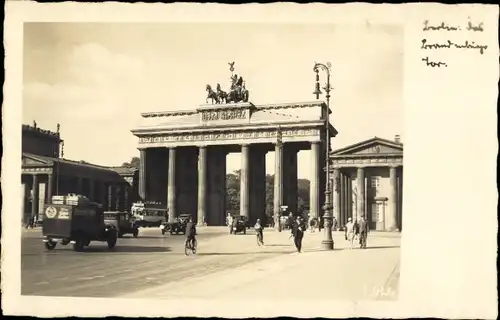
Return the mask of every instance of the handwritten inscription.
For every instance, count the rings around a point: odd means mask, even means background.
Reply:
[[[423,26],[422,31],[427,32],[431,38],[431,33],[449,33],[451,38],[452,34],[454,38],[463,34],[467,38],[463,40],[437,40],[439,41],[429,40],[428,37],[421,39],[421,49],[431,52],[431,51],[444,50],[460,50],[461,52],[474,51],[482,55],[488,48],[488,46],[470,38],[475,33],[480,32],[484,32],[484,26],[483,22],[474,22],[469,18],[465,25],[451,24],[443,22],[437,23],[433,23],[428,20],[423,21]],[[449,67],[447,62],[438,60],[427,55],[421,59],[425,66],[434,68]]]
[[[202,113],[202,121],[228,120],[239,119],[245,119],[246,115],[246,110],[219,110],[217,111],[207,111]]]

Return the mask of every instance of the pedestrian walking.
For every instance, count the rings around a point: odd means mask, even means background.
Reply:
[[[337,219],[334,217],[333,216],[332,223],[332,229],[333,231],[337,231],[338,225]]]
[[[367,240],[367,235],[369,231],[369,228],[368,223],[365,219],[364,216],[361,216],[359,222],[359,238],[360,248],[364,249],[366,248]]]
[[[262,245],[264,245],[263,236],[263,226],[261,223],[260,219],[257,219],[256,223],[254,226],[254,230],[256,231],[257,237],[257,242],[259,246]]]
[[[230,212],[228,212],[227,215],[226,220],[226,224],[229,228],[229,233],[232,234],[233,226],[233,218]]]
[[[298,253],[300,253],[302,248],[302,242],[304,234],[305,226],[305,225],[303,221],[300,217],[297,217],[292,226],[292,235],[294,238],[294,243]]]
[[[349,240],[350,249],[353,249],[353,247],[355,236],[355,225],[352,221],[352,218],[350,217],[349,216],[347,224],[345,226],[345,238],[348,242]]]
[[[316,219],[311,216],[309,216],[309,223],[310,229],[310,233],[314,233],[315,231],[316,223],[317,223]]]

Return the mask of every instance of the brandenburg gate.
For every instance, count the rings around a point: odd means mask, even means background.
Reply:
[[[266,196],[266,172],[265,157],[267,152],[274,151],[276,155],[274,183],[274,217],[279,216],[280,206],[285,204],[292,213],[297,211],[297,153],[301,150],[311,150],[310,209],[312,216],[319,217],[324,199],[325,177],[325,135],[327,107],[322,101],[260,105],[255,105],[248,101],[248,92],[241,78],[233,74],[231,90],[227,95],[217,84],[217,93],[207,84],[207,103],[191,110],[142,113],[140,125],[131,132],[139,138],[138,147],[140,151],[139,196],[146,201],[157,201],[168,204],[170,222],[179,214],[190,213],[198,224],[225,225],[226,155],[232,152],[241,152],[240,201],[240,214],[247,217],[252,224],[258,218],[265,222]],[[304,110],[301,117],[291,115],[288,111],[299,108]],[[337,133],[333,126],[329,125],[331,137]]]

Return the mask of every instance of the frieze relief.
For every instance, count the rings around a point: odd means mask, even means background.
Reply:
[[[337,165],[341,167],[354,166],[358,166],[381,165],[402,165],[403,161],[402,157],[392,157],[388,158],[380,158],[358,159],[335,159],[332,161],[333,165]]]
[[[230,140],[253,139],[265,139],[277,137],[277,132],[273,130],[273,131],[229,132],[224,132],[216,133],[218,132],[200,134],[192,133],[161,135],[152,135],[140,137],[139,142],[140,144],[159,143],[186,142],[212,141],[219,140]],[[285,130],[282,130],[282,137],[314,136],[319,134],[320,129],[289,129]]]
[[[207,121],[226,120],[245,119],[247,114],[247,110],[238,109],[234,109],[232,110],[224,110],[208,111],[202,112],[202,121]]]

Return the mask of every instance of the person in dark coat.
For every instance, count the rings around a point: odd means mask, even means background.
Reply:
[[[360,247],[363,249],[367,248],[366,247],[367,239],[367,235],[369,231],[369,228],[368,223],[365,219],[364,216],[361,216],[361,217],[358,224],[359,235]]]
[[[303,220],[299,217],[297,217],[292,226],[292,234],[294,238],[294,243],[296,247],[298,252],[300,253],[302,248],[302,242],[304,234],[305,229],[305,224]]]
[[[188,222],[187,223],[185,237],[186,235],[186,243],[187,245],[188,241],[191,241],[191,244],[194,244],[196,233],[196,226],[192,219],[193,218],[188,218]]]

